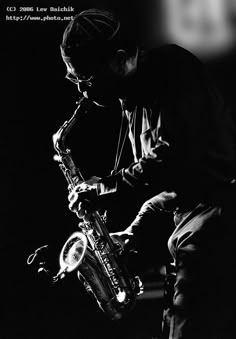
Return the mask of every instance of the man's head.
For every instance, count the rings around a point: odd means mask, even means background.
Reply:
[[[67,78],[77,84],[80,92],[87,96],[91,97],[92,100],[105,103],[108,99],[112,99],[120,95],[119,91],[123,82],[136,70],[137,58],[137,48],[135,43],[125,35],[122,28],[119,20],[115,18],[111,12],[95,9],[90,9],[77,14],[74,18],[68,25],[64,33],[61,48],[61,54],[67,68]]]

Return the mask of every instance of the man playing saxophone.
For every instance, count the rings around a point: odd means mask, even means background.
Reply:
[[[143,194],[143,206],[137,217],[128,229],[117,235],[131,240],[132,244],[138,243],[144,227],[146,232],[150,216],[156,227],[161,227],[159,222],[160,212],[173,214],[174,233],[169,234],[168,247],[175,264],[174,270],[175,278],[172,298],[169,307],[169,326],[167,332],[165,326],[165,338],[174,339],[233,339],[234,301],[232,295],[234,291],[234,275],[233,246],[236,216],[235,201],[235,132],[228,112],[219,94],[209,79],[200,61],[189,52],[175,45],[167,45],[143,53],[120,21],[109,11],[90,9],[77,14],[66,28],[61,45],[61,54],[67,70],[67,78],[76,84],[80,93],[86,98],[101,106],[106,106],[115,100],[119,100],[122,114],[128,122],[128,130],[134,158],[134,162],[129,166],[93,182],[89,191],[81,192],[80,185],[76,186],[69,195],[69,208],[83,218],[89,218],[91,212],[106,207],[109,201],[121,197]]]

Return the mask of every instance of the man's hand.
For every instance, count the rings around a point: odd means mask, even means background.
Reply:
[[[88,181],[81,183],[80,183],[73,188],[68,197],[69,203],[69,209],[73,212],[77,214],[79,218],[86,220],[89,220],[91,214],[95,209],[95,201],[97,197],[96,183],[97,183],[100,178],[96,177],[91,177]]]
[[[120,244],[123,249],[130,249],[132,240],[133,240],[133,233],[127,232],[128,231],[124,231],[122,232],[110,233],[111,239],[112,237],[113,242],[118,242],[116,243]]]

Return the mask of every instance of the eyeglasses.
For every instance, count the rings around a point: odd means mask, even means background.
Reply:
[[[92,86],[92,81],[94,77],[93,76],[87,77],[84,75],[77,76],[69,72],[68,72],[65,77],[67,79],[77,85],[80,85],[78,84],[83,83],[90,87]]]

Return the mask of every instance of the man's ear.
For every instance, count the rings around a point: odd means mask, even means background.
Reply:
[[[115,52],[111,62],[110,64],[113,71],[120,75],[125,75],[126,73],[126,64],[128,56],[126,51],[122,49],[120,49]]]

